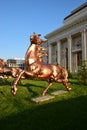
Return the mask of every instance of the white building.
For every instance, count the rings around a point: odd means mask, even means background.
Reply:
[[[68,69],[72,72],[77,72],[80,65],[81,60],[87,60],[87,2],[85,3],[71,12],[71,14],[64,18],[64,25],[61,27],[46,35],[45,38],[49,41],[47,42],[48,46],[48,63],[52,63],[61,65]]]
[[[9,67],[15,67],[23,69],[25,68],[25,59],[23,58],[11,58],[13,59],[8,59],[7,62]]]

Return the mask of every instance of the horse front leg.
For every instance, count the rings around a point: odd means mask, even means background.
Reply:
[[[12,94],[15,95],[17,90],[17,85],[19,81],[24,74],[28,76],[33,78],[34,76],[35,78],[35,74],[33,72],[29,72],[25,70],[22,70],[19,74],[18,76],[13,83],[13,85],[11,89]]]
[[[21,71],[16,79],[14,80],[13,85],[11,89],[12,94],[15,95],[17,90],[17,85],[20,79],[25,72],[24,70],[22,71]]]
[[[43,91],[42,96],[46,96],[45,95],[48,90],[52,85],[52,84],[51,80],[48,80],[48,84],[47,88]]]

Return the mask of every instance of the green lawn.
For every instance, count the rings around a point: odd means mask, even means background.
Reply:
[[[55,98],[45,102],[37,104],[33,102],[31,102],[31,98],[41,96],[41,94],[43,90],[47,85],[48,84],[44,81],[36,80],[23,80],[22,83],[24,84],[19,84],[18,86],[18,90],[16,96],[13,96],[11,93],[11,88],[10,81],[12,81],[12,79],[9,79],[7,82],[3,83],[0,82],[0,130],[46,130],[86,130],[87,128],[87,86],[81,85],[78,84],[77,80],[73,79],[70,79],[70,84],[73,90],[72,92],[59,95],[55,97]],[[64,86],[62,84],[54,83],[53,84],[53,85],[49,90],[47,94],[49,94],[53,91],[63,89],[61,90],[66,90]]]

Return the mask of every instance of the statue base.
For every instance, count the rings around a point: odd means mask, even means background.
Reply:
[[[51,93],[51,94],[56,96],[57,95],[67,93],[67,91],[63,90],[60,90],[56,91]]]
[[[36,103],[42,102],[55,98],[56,94],[57,95],[63,94],[68,92],[64,90],[57,90],[59,91],[52,92],[51,95],[42,96],[35,98],[33,98],[30,100]]]
[[[41,102],[46,101],[50,99],[53,99],[54,97],[55,96],[48,95],[47,96],[43,96],[35,98],[33,98],[30,100],[37,103]]]

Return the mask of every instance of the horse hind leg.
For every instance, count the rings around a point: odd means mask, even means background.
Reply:
[[[55,82],[59,83],[63,83],[63,84],[65,87],[69,92],[72,91],[72,88],[71,88],[69,83],[67,79],[59,79],[55,78]]]
[[[68,92],[69,90],[69,92],[72,91],[72,87],[71,89],[70,84],[66,79],[65,81],[64,79],[63,84],[66,88]]]
[[[48,80],[48,84],[47,88],[43,91],[42,96],[45,96],[48,90],[52,85],[52,84],[51,80]]]

